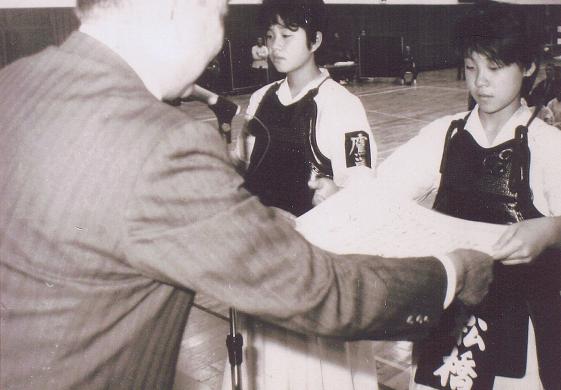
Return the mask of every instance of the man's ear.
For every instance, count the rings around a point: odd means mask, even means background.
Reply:
[[[315,38],[315,42],[312,44],[311,51],[314,52],[321,46],[322,40],[323,37],[322,32],[318,31],[317,30]]]
[[[535,62],[532,62],[530,66],[524,71],[524,77],[529,77],[533,75],[537,68]]]

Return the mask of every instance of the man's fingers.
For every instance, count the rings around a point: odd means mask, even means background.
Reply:
[[[488,291],[491,282],[493,278],[493,266],[494,262],[493,258],[481,252],[470,250],[456,250],[450,254],[458,273],[457,295],[457,299],[470,306],[478,304],[484,298]]]
[[[465,305],[470,306],[474,306],[481,302],[483,298],[484,298],[488,291],[488,290],[489,289],[485,288],[480,289],[482,290],[469,292],[464,292],[459,296],[458,297]]]
[[[459,296],[460,300],[465,304],[469,306],[474,306],[480,303],[487,294],[489,290],[489,286],[492,280],[489,280],[487,284],[476,290],[475,289],[467,291]]]

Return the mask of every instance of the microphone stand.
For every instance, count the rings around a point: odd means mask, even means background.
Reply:
[[[238,317],[236,309],[230,307],[229,313],[230,332],[226,339],[226,342],[231,370],[231,374],[232,390],[242,390],[241,383],[241,367],[242,359],[243,339],[242,335],[238,333],[237,324],[237,319]]]

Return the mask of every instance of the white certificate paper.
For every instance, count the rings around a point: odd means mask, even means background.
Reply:
[[[308,240],[315,245],[332,252],[342,254],[367,254],[388,257],[411,257],[432,256],[446,253],[459,248],[473,249],[491,254],[493,245],[507,226],[469,221],[451,217],[426,208],[411,200],[402,199],[386,192],[375,180],[346,187],[296,220],[296,228]]]

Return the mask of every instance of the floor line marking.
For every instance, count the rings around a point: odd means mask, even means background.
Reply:
[[[404,119],[421,122],[424,123],[428,123],[432,122],[428,120],[424,120],[410,117],[397,115],[386,113],[374,110],[368,109],[365,111],[372,113],[374,113],[391,117],[394,117],[400,119]]]
[[[459,91],[468,92],[467,88],[454,87],[436,86],[425,85],[417,87],[420,88],[426,88],[441,89]]]
[[[400,91],[408,90],[410,88],[402,87],[401,88],[385,90],[376,92],[369,92],[358,94],[354,94],[359,97],[368,96],[385,94]]]
[[[418,86],[414,87],[403,87],[386,90],[379,91],[375,92],[370,92],[360,93],[354,94],[359,97],[368,96],[378,95],[396,92],[401,91],[413,91],[417,89],[424,89],[428,88],[437,89],[441,89],[453,91],[460,91],[467,92],[467,90],[462,88],[454,87],[431,86]]]

